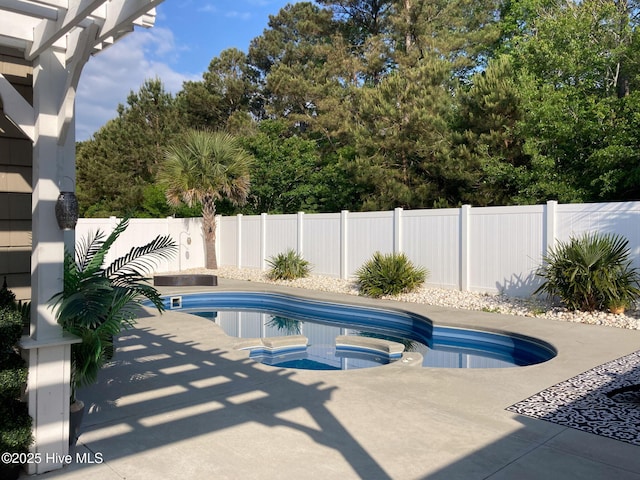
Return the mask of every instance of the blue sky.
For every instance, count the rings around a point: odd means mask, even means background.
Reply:
[[[145,79],[159,77],[168,91],[176,94],[185,80],[199,80],[212,59],[225,49],[234,47],[246,52],[251,40],[260,35],[267,26],[269,15],[274,15],[292,0],[166,0],[158,6],[155,26],[151,29],[138,28],[116,44],[90,59],[82,73],[76,99],[76,135],[78,141],[86,140],[110,119],[115,117],[117,105],[126,103],[126,97],[132,90],[137,92]]]

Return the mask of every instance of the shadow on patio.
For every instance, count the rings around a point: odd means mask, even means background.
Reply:
[[[292,378],[294,371],[266,367],[241,357],[238,351],[210,348],[206,336],[223,338],[212,322],[195,321],[184,321],[189,327],[175,323],[177,334],[158,334],[152,326],[126,331],[116,340],[117,352],[114,359],[100,374],[99,384],[82,390],[78,396],[88,406],[76,451],[81,452],[86,448],[93,454],[99,453],[112,469],[127,478],[172,478],[193,470],[194,478],[201,478],[204,473],[225,477],[233,475],[233,465],[252,463],[263,469],[274,469],[271,476],[280,471],[285,478],[303,476],[312,461],[317,475],[325,468],[327,477],[335,476],[336,454],[343,459],[342,470],[348,466],[357,477],[382,479],[391,478],[336,418],[326,406],[336,388],[317,381],[307,384]],[[270,459],[280,458],[283,453],[292,461],[287,464],[275,465]],[[79,471],[92,465],[71,464],[63,470]],[[190,338],[202,338],[203,342],[183,339],[188,327]],[[330,449],[333,461],[321,462]],[[138,455],[144,453],[147,458],[136,465]],[[166,315],[155,320],[160,325],[168,320]],[[122,464],[116,460],[132,457]]]

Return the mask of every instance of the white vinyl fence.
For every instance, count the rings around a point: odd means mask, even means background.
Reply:
[[[551,201],[544,205],[501,207],[463,207],[458,209],[404,210],[359,213],[344,211],[339,213],[238,216],[218,217],[217,252],[220,265],[265,269],[267,259],[290,248],[300,253],[313,265],[313,274],[349,278],[375,252],[403,252],[416,264],[425,267],[431,272],[426,284],[438,287],[522,296],[529,296],[539,284],[535,274],[545,252],[559,240],[563,241],[586,232],[616,233],[628,238],[635,266],[640,268],[640,202],[588,204],[561,204]],[[175,271],[204,266],[204,249],[200,219],[167,219],[156,220],[132,220],[122,243],[134,241],[127,246],[117,243],[119,255],[127,252],[131,245],[139,245],[159,234],[171,234],[180,246],[180,255],[172,262],[162,266],[158,271]],[[115,219],[82,219],[77,228],[78,239],[88,226],[105,228],[103,222],[114,223]]]
[[[129,252],[132,247],[137,247],[147,244],[159,235],[170,235],[179,247],[171,261],[164,260],[157,266],[156,273],[177,271],[204,267],[204,245],[201,218],[192,218],[178,219],[170,217],[158,219],[130,219],[128,228],[124,231],[113,245],[105,261],[107,264]],[[93,235],[99,230],[106,235],[111,233],[120,220],[114,217],[108,218],[80,218],[75,231],[76,245]]]

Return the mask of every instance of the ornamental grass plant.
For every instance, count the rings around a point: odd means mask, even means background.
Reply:
[[[356,272],[356,282],[361,295],[377,298],[386,295],[395,295],[411,292],[423,284],[429,274],[428,269],[415,266],[404,253],[383,254],[379,252],[375,252],[370,260],[364,263]]]
[[[617,305],[627,306],[636,300],[640,294],[640,276],[637,269],[633,268],[627,239],[621,236],[612,234],[589,233],[578,237],[573,237],[567,242],[559,242],[543,260],[544,262],[536,272],[544,281],[533,294],[542,293],[559,298],[568,309],[584,311],[605,310]]]
[[[294,250],[290,249],[285,252],[272,257],[267,262],[271,269],[267,273],[267,277],[272,280],[294,280],[294,279],[307,277],[311,271],[311,267],[310,263]]]

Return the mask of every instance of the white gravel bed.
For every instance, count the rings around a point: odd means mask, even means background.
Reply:
[[[623,314],[616,315],[606,312],[575,312],[547,302],[539,298],[516,298],[503,295],[459,291],[459,290],[428,287],[423,287],[413,292],[392,297],[382,297],[400,301],[420,303],[431,305],[531,317],[555,319],[555,320],[593,324],[630,329],[640,329],[640,311],[636,305],[633,309],[629,309]],[[195,269],[179,272],[197,274],[208,273],[224,278],[275,284],[313,290],[354,295],[358,295],[358,289],[353,281],[331,277],[315,275],[290,281],[272,280],[267,278],[266,273],[257,269],[229,267],[224,266],[216,270]]]

